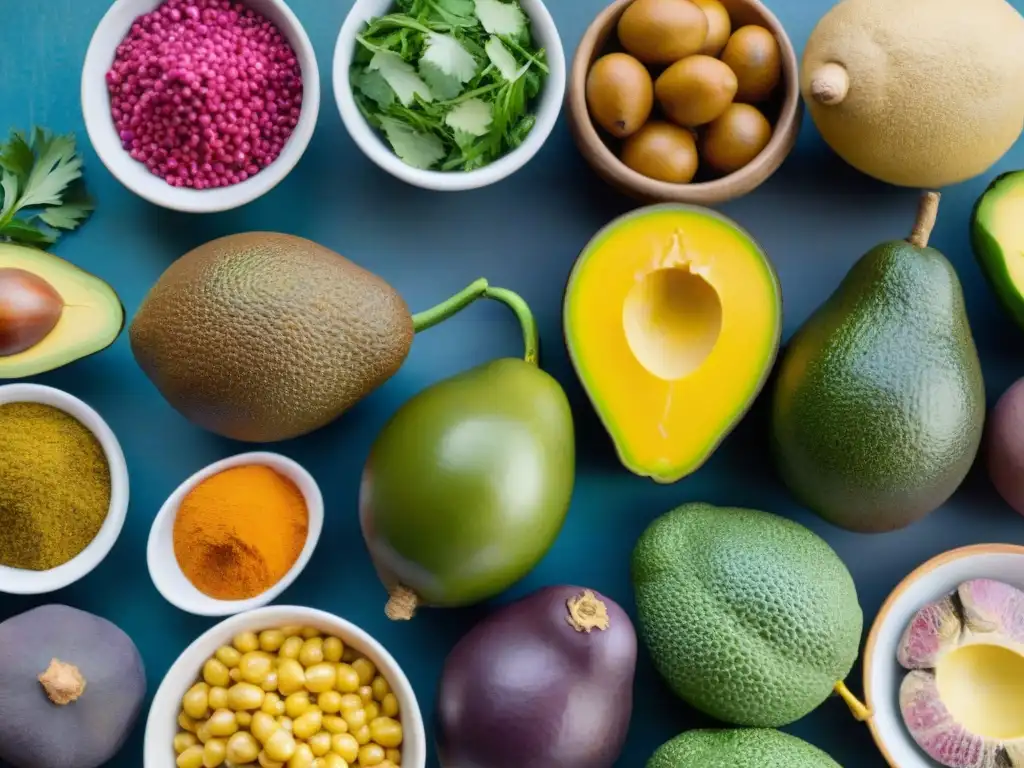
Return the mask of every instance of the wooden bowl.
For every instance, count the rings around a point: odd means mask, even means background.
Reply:
[[[757,24],[771,31],[779,42],[782,64],[782,81],[773,100],[758,107],[763,109],[773,127],[773,134],[768,144],[757,157],[738,171],[718,178],[702,179],[699,172],[695,181],[687,184],[670,183],[648,178],[627,167],[617,156],[618,142],[599,129],[591,119],[586,102],[585,87],[588,73],[593,62],[603,54],[620,49],[616,37],[616,27],[619,19],[632,0],[616,0],[599,14],[586,31],[574,55],[567,91],[569,126],[575,141],[584,158],[605,181],[626,194],[644,202],[675,202],[702,205],[716,205],[749,193],[769,178],[781,165],[794,147],[800,127],[803,109],[799,88],[798,59],[790,39],[774,14],[758,0],[720,0],[729,12],[735,29],[747,24]]]

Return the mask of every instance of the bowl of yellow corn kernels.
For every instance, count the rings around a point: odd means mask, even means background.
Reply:
[[[326,612],[303,607],[271,606],[236,615],[218,624],[194,641],[170,668],[155,695],[145,730],[144,768],[231,768],[245,766],[278,768],[425,768],[426,739],[421,711],[409,681],[387,650],[358,626]]]

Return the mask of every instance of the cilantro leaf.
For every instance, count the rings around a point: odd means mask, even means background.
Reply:
[[[463,85],[457,77],[447,74],[431,62],[421,60],[419,70],[422,77],[427,84],[432,94],[438,99],[444,101],[454,99],[462,93]]]
[[[59,205],[61,200],[61,195],[68,184],[81,176],[82,158],[76,154],[74,138],[70,136],[51,137],[41,129],[37,128],[34,134],[33,144],[38,156],[36,161],[25,183],[17,209],[38,205]]]
[[[456,130],[477,137],[485,135],[493,121],[491,106],[478,98],[472,98],[458,104],[449,111],[445,117],[446,124]]]
[[[475,12],[485,30],[492,35],[504,35],[516,37],[522,34],[526,28],[526,20],[523,12],[517,3],[504,2],[500,0],[475,0]]]
[[[368,66],[368,70],[378,72],[386,82],[403,105],[408,106],[413,102],[416,95],[426,101],[432,101],[433,97],[428,87],[411,65],[398,55],[389,51],[381,51],[376,52]]]
[[[461,18],[468,22],[471,27],[477,23],[474,17],[475,6],[473,0],[427,0],[432,7],[439,13],[446,16],[452,16]]]
[[[395,102],[395,93],[388,84],[379,71],[364,68],[352,76],[352,81],[355,88],[361,91],[363,95],[377,103],[381,109],[385,109]]]
[[[426,38],[426,46],[419,62],[432,64],[443,73],[457,79],[460,84],[470,81],[476,74],[478,67],[478,61],[460,44],[458,40],[450,35],[437,33],[430,33]]]
[[[505,80],[510,82],[514,81],[526,71],[521,69],[513,55],[497,36],[492,35],[484,47],[490,61],[499,71]]]
[[[451,29],[477,26],[478,22],[474,14],[474,7],[473,0],[417,0],[424,9],[419,12],[422,17],[431,22],[433,26],[445,26]]]
[[[0,219],[3,219],[12,214],[15,205],[17,201],[19,182],[18,177],[10,170],[5,167],[1,176],[0,174],[0,190],[4,194],[0,200]]]
[[[42,228],[27,220],[15,219],[4,225],[3,234],[6,240],[24,245],[34,246],[51,245],[57,241],[57,235]]]
[[[411,166],[422,169],[428,169],[440,160],[446,153],[442,141],[432,134],[419,132],[413,129],[406,124],[393,118],[385,117],[381,121],[386,137],[398,156],[405,162]]]
[[[69,231],[75,229],[88,215],[93,209],[92,205],[86,202],[66,203],[59,206],[46,208],[36,217],[51,227]]]
[[[13,131],[7,144],[0,146],[0,167],[10,172],[19,180],[23,180],[28,177],[35,160],[31,147],[21,132]]]
[[[12,131],[7,142],[0,146],[0,242],[13,242],[31,246],[44,246],[56,243],[60,230],[69,231],[76,229],[94,208],[81,188],[83,158],[77,153],[74,134],[55,136],[38,126],[31,133],[28,140],[22,132]],[[30,213],[25,218],[15,218],[21,212]]]

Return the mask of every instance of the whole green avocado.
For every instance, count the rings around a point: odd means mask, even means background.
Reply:
[[[646,764],[646,768],[842,768],[829,755],[816,747],[796,737],[773,729],[750,728],[746,729],[704,729],[685,732],[659,747]]]
[[[961,285],[952,264],[939,251],[927,246],[938,205],[938,193],[925,193],[912,237],[880,244],[861,257],[828,300],[799,328],[781,358],[772,405],[773,452],[783,481],[801,502],[836,526],[864,533],[884,532],[905,527],[940,507],[964,480],[978,452],[985,416],[985,394],[980,362],[968,322]]]
[[[792,723],[816,708],[836,689],[846,694],[842,683],[857,657],[863,621],[853,579],[838,555],[819,536],[791,520],[762,511],[689,502],[654,520],[639,538],[632,555],[632,574],[641,636],[660,675],[677,695],[694,707],[721,721],[744,726],[777,727]]]
[[[569,402],[559,382],[538,367],[536,329],[525,302],[510,291],[488,288],[484,295],[504,302],[514,309],[523,326],[526,351],[523,359],[504,358],[491,361],[438,383],[416,394],[396,412],[375,440],[364,469],[359,498],[360,523],[371,557],[391,597],[385,612],[394,620],[410,619],[419,605],[450,607],[470,605],[499,594],[526,575],[548,551],[562,528],[574,488],[575,460],[574,426]]]

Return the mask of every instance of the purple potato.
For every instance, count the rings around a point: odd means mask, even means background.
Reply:
[[[577,586],[546,587],[502,608],[473,628],[452,650],[445,663],[437,701],[437,740],[442,768],[522,768],[526,766],[568,768],[611,768],[622,752],[632,712],[637,646],[636,632],[628,615],[617,603],[602,595]]]
[[[1005,501],[1019,513],[1024,514],[1024,379],[1020,379],[1010,386],[998,401],[989,418],[987,441],[987,462],[989,475],[996,489]]]

